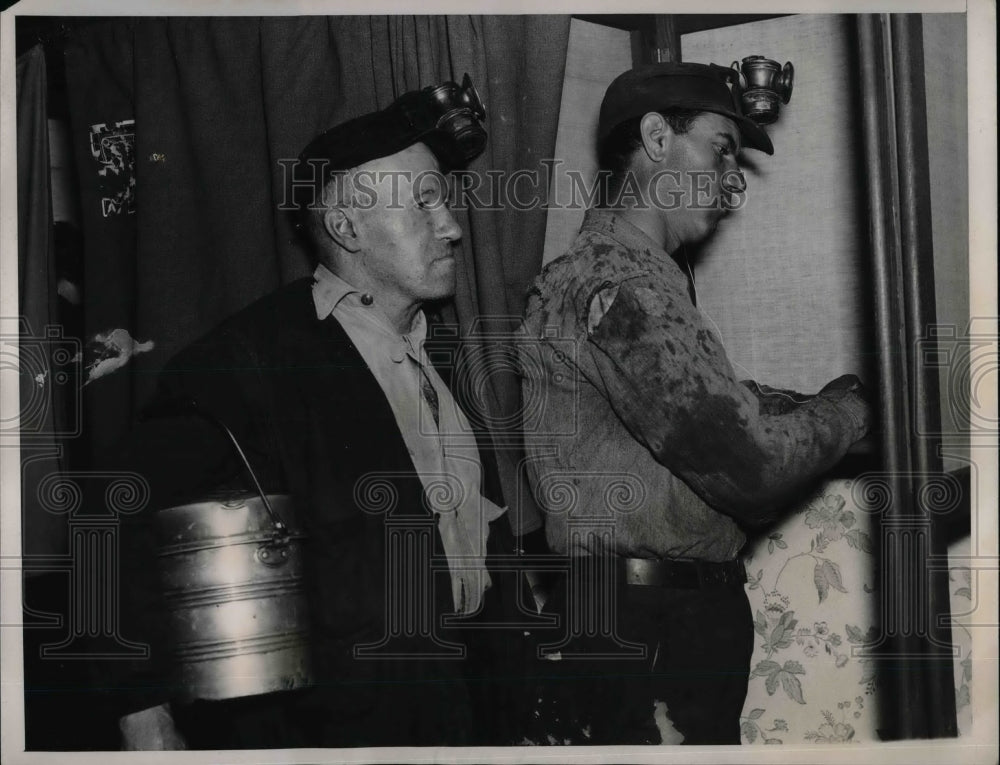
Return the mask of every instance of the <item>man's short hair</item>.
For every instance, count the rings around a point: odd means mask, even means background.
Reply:
[[[353,179],[347,171],[338,176],[319,186],[316,191],[316,198],[314,203],[300,208],[294,211],[293,223],[297,233],[306,245],[313,261],[317,261],[328,238],[324,221],[325,214],[333,207],[350,205],[351,199],[349,192],[353,184]]]
[[[373,160],[389,156],[422,142],[435,156],[443,172],[463,168],[484,151],[487,136],[484,125],[485,109],[467,73],[460,86],[452,81],[403,94],[382,110],[365,114],[335,125],[310,141],[293,164],[286,198],[291,200],[294,228],[313,247],[324,240],[322,214],[331,203],[344,204],[343,187],[352,182],[349,171]],[[330,185],[338,189],[331,195]]]
[[[598,146],[598,170],[606,175],[606,184],[602,184],[601,188],[607,191],[606,197],[600,200],[600,204],[607,205],[609,199],[615,198],[621,190],[635,154],[643,146],[640,127],[643,116],[637,116],[629,119],[615,126]],[[659,112],[674,132],[678,134],[688,133],[695,119],[704,112],[700,110],[677,107],[673,107]]]

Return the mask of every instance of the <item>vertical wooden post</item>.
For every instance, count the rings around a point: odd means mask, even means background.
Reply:
[[[915,361],[923,331],[934,320],[932,251],[930,242],[926,126],[919,24],[882,14],[857,17],[862,106],[862,128],[867,187],[878,361],[883,473],[878,476],[889,498],[880,524],[882,635],[874,649],[879,659],[880,682],[890,703],[882,705],[880,736],[888,740],[957,735],[950,630],[947,626],[949,611],[946,583],[930,574],[946,553],[935,540],[934,526],[922,487],[941,471],[940,460],[930,447],[939,420],[937,382],[923,375]]]
[[[631,33],[633,67],[646,64],[681,60],[681,47],[679,30],[674,15],[656,14],[644,17],[641,27]]]
[[[928,614],[923,648],[928,658],[921,667],[922,692],[927,704],[927,728],[917,734],[932,737],[958,736],[950,616],[950,597],[947,572],[947,545],[932,520],[936,509],[929,489],[944,473],[939,449],[941,426],[938,368],[921,362],[917,354],[928,353],[934,356],[936,315],[925,83],[922,22],[919,14],[891,14],[890,19],[891,46],[893,63],[902,266],[910,395],[913,514],[929,524],[928,559],[924,572],[924,601],[920,604]]]

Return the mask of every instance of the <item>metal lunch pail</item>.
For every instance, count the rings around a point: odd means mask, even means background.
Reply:
[[[177,701],[218,700],[295,689],[309,684],[310,674],[307,601],[303,587],[303,535],[299,533],[289,495],[268,495],[242,494],[208,498],[194,503],[163,509],[156,513],[159,569],[171,643]],[[285,520],[275,525],[275,517]]]

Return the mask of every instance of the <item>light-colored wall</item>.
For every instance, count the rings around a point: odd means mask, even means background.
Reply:
[[[870,281],[860,170],[852,43],[854,18],[840,15],[798,15],[682,36],[683,59],[725,65],[755,53],[795,65],[794,94],[776,123],[766,128],[776,148],[773,157],[748,149],[741,159],[749,183],[746,206],[723,222],[696,261],[699,307],[714,321],[739,376],[810,393],[847,371],[872,382],[870,332],[874,319],[867,307]],[[798,504],[785,521],[751,545],[746,557],[752,580],[748,589],[758,634],[742,728],[744,743],[841,743],[876,740],[878,692],[872,681],[872,662],[854,654],[860,640],[876,627],[873,519],[856,500],[854,481],[832,480]]]
[[[748,183],[745,207],[727,218],[699,256],[695,266],[700,309],[715,321],[739,376],[812,394],[837,375],[852,372],[871,382],[869,340],[873,318],[867,307],[870,267],[860,199],[864,188],[859,175],[857,128],[860,117],[852,106],[857,84],[851,73],[853,17],[830,15],[799,15],[684,35],[681,42],[684,60],[725,65],[756,53],[783,63],[790,60],[796,69],[791,103],[782,106],[779,121],[766,127],[776,149],[772,157],[751,149],[743,152],[742,162]]]
[[[964,434],[968,425],[969,370],[966,339],[970,314],[969,291],[968,98],[966,16],[962,14],[924,14],[923,21],[932,232],[934,256],[937,323],[943,332],[954,332],[955,342],[941,341],[943,347],[947,342],[953,363],[942,366],[940,376],[945,470],[966,465],[971,453]],[[972,731],[971,687],[973,676],[971,660],[972,638],[968,625],[975,621],[972,614],[979,599],[978,581],[966,563],[973,549],[969,536],[950,546],[949,589],[951,593],[952,635],[960,653],[956,660],[956,701],[960,731]],[[973,504],[973,512],[983,512]]]
[[[562,161],[553,176],[542,263],[547,263],[567,250],[580,228],[585,211],[581,206],[570,207],[564,203],[572,198],[569,172],[575,172],[589,184],[593,182],[597,167],[595,141],[600,104],[607,87],[615,77],[631,67],[630,36],[628,32],[572,18],[555,152],[555,157]]]
[[[923,20],[930,185],[937,321],[941,332],[953,333],[957,343],[947,343],[953,351],[951,364],[942,365],[940,372],[942,412],[942,431],[948,444],[945,459],[947,470],[960,467],[969,454],[968,446],[959,444],[960,438],[955,438],[968,427],[967,393],[961,389],[968,384],[967,355],[961,339],[967,335],[969,318],[968,147],[966,47],[966,17],[961,14],[925,14]]]

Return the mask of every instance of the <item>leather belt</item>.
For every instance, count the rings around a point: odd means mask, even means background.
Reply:
[[[713,587],[741,587],[748,580],[742,559],[718,563],[689,559],[655,559],[619,558],[619,571],[625,584],[685,589],[695,589]]]

